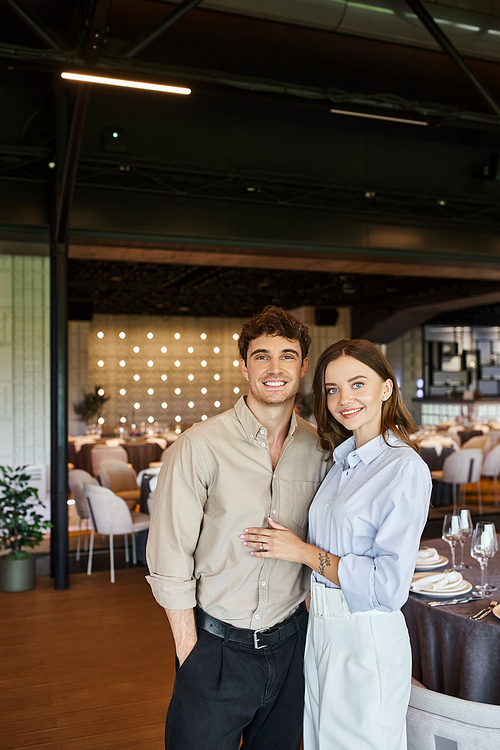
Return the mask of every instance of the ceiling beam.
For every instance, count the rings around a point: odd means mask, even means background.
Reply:
[[[421,305],[395,310],[389,314],[383,319],[373,324],[374,311],[364,310],[357,308],[353,308],[352,335],[356,338],[365,338],[377,343],[387,343],[415,327],[422,325],[443,312],[466,309],[500,303],[500,291],[477,294],[466,297]]]
[[[498,115],[500,114],[500,107],[494,98],[488,90],[476,77],[467,65],[461,55],[424,6],[420,0],[406,0],[406,2],[415,13],[422,23],[453,62],[468,79],[492,112]]]
[[[55,235],[57,242],[62,243],[67,242],[69,226],[69,220],[74,191],[78,162],[91,88],[91,84],[80,84],[78,88],[68,143],[57,210]],[[93,67],[97,62],[103,42],[109,13],[113,0],[96,0],[90,23],[86,45],[83,56],[86,66]]]
[[[51,48],[57,51],[62,51],[63,48],[60,42],[54,34],[29,10],[18,0],[6,0],[9,5],[39,39],[45,43],[47,47]]]
[[[146,30],[128,45],[122,52],[123,57],[130,59],[134,57],[159,37],[180,18],[193,8],[201,4],[202,0],[184,0],[178,5],[159,22]]]

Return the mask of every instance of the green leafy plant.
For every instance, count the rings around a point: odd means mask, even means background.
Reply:
[[[24,472],[25,466],[14,467],[0,466],[0,549],[10,549],[6,559],[20,559],[31,556],[24,548],[35,548],[42,540],[44,531],[48,530],[53,525],[37,512],[36,507],[40,505],[37,489],[29,486],[30,476]]]
[[[94,391],[90,391],[84,394],[81,401],[72,406],[77,417],[87,424],[93,421],[96,417],[100,416],[103,407],[110,397],[99,394],[100,386],[95,386]]]

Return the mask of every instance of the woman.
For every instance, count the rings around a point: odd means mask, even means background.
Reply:
[[[242,536],[255,557],[284,559],[307,565],[313,570],[311,608],[305,659],[305,682],[304,750],[404,750],[406,746],[405,720],[411,685],[411,655],[407,630],[400,608],[407,598],[423,527],[426,521],[431,489],[430,474],[410,438],[413,421],[401,398],[393,371],[375,344],[362,340],[342,340],[326,349],[318,361],[313,382],[314,408],[322,448],[333,454],[334,464],[314,499],[309,512],[309,531],[307,544],[288,529],[268,518],[270,528],[247,528]]]

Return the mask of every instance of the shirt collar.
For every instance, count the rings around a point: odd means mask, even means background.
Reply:
[[[241,396],[234,406],[234,411],[248,438],[251,441],[255,439],[261,429],[265,430],[266,435],[268,430],[260,424],[247,405],[245,396]],[[298,426],[296,415],[293,410],[292,413],[288,435],[289,436],[293,435]]]
[[[340,463],[350,456],[351,453],[356,455],[366,466],[383,452],[388,447],[382,435],[378,435],[373,439],[359,448],[356,448],[354,436],[349,438],[338,446],[334,451],[333,456],[335,463]],[[390,445],[401,445],[405,444],[390,431],[387,435],[387,440]]]

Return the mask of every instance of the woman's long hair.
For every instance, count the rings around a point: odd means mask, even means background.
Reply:
[[[328,411],[325,384],[326,369],[331,362],[343,356],[349,356],[368,366],[384,381],[391,379],[393,386],[391,397],[381,403],[381,428],[380,433],[386,443],[389,430],[409,446],[418,452],[417,446],[409,437],[415,429],[415,423],[402,399],[394,372],[385,357],[375,345],[367,340],[359,339],[343,339],[328,347],[321,355],[316,366],[313,381],[313,409],[317,424],[317,429],[321,447],[331,455],[336,447],[352,435],[351,431],[342,426]]]

